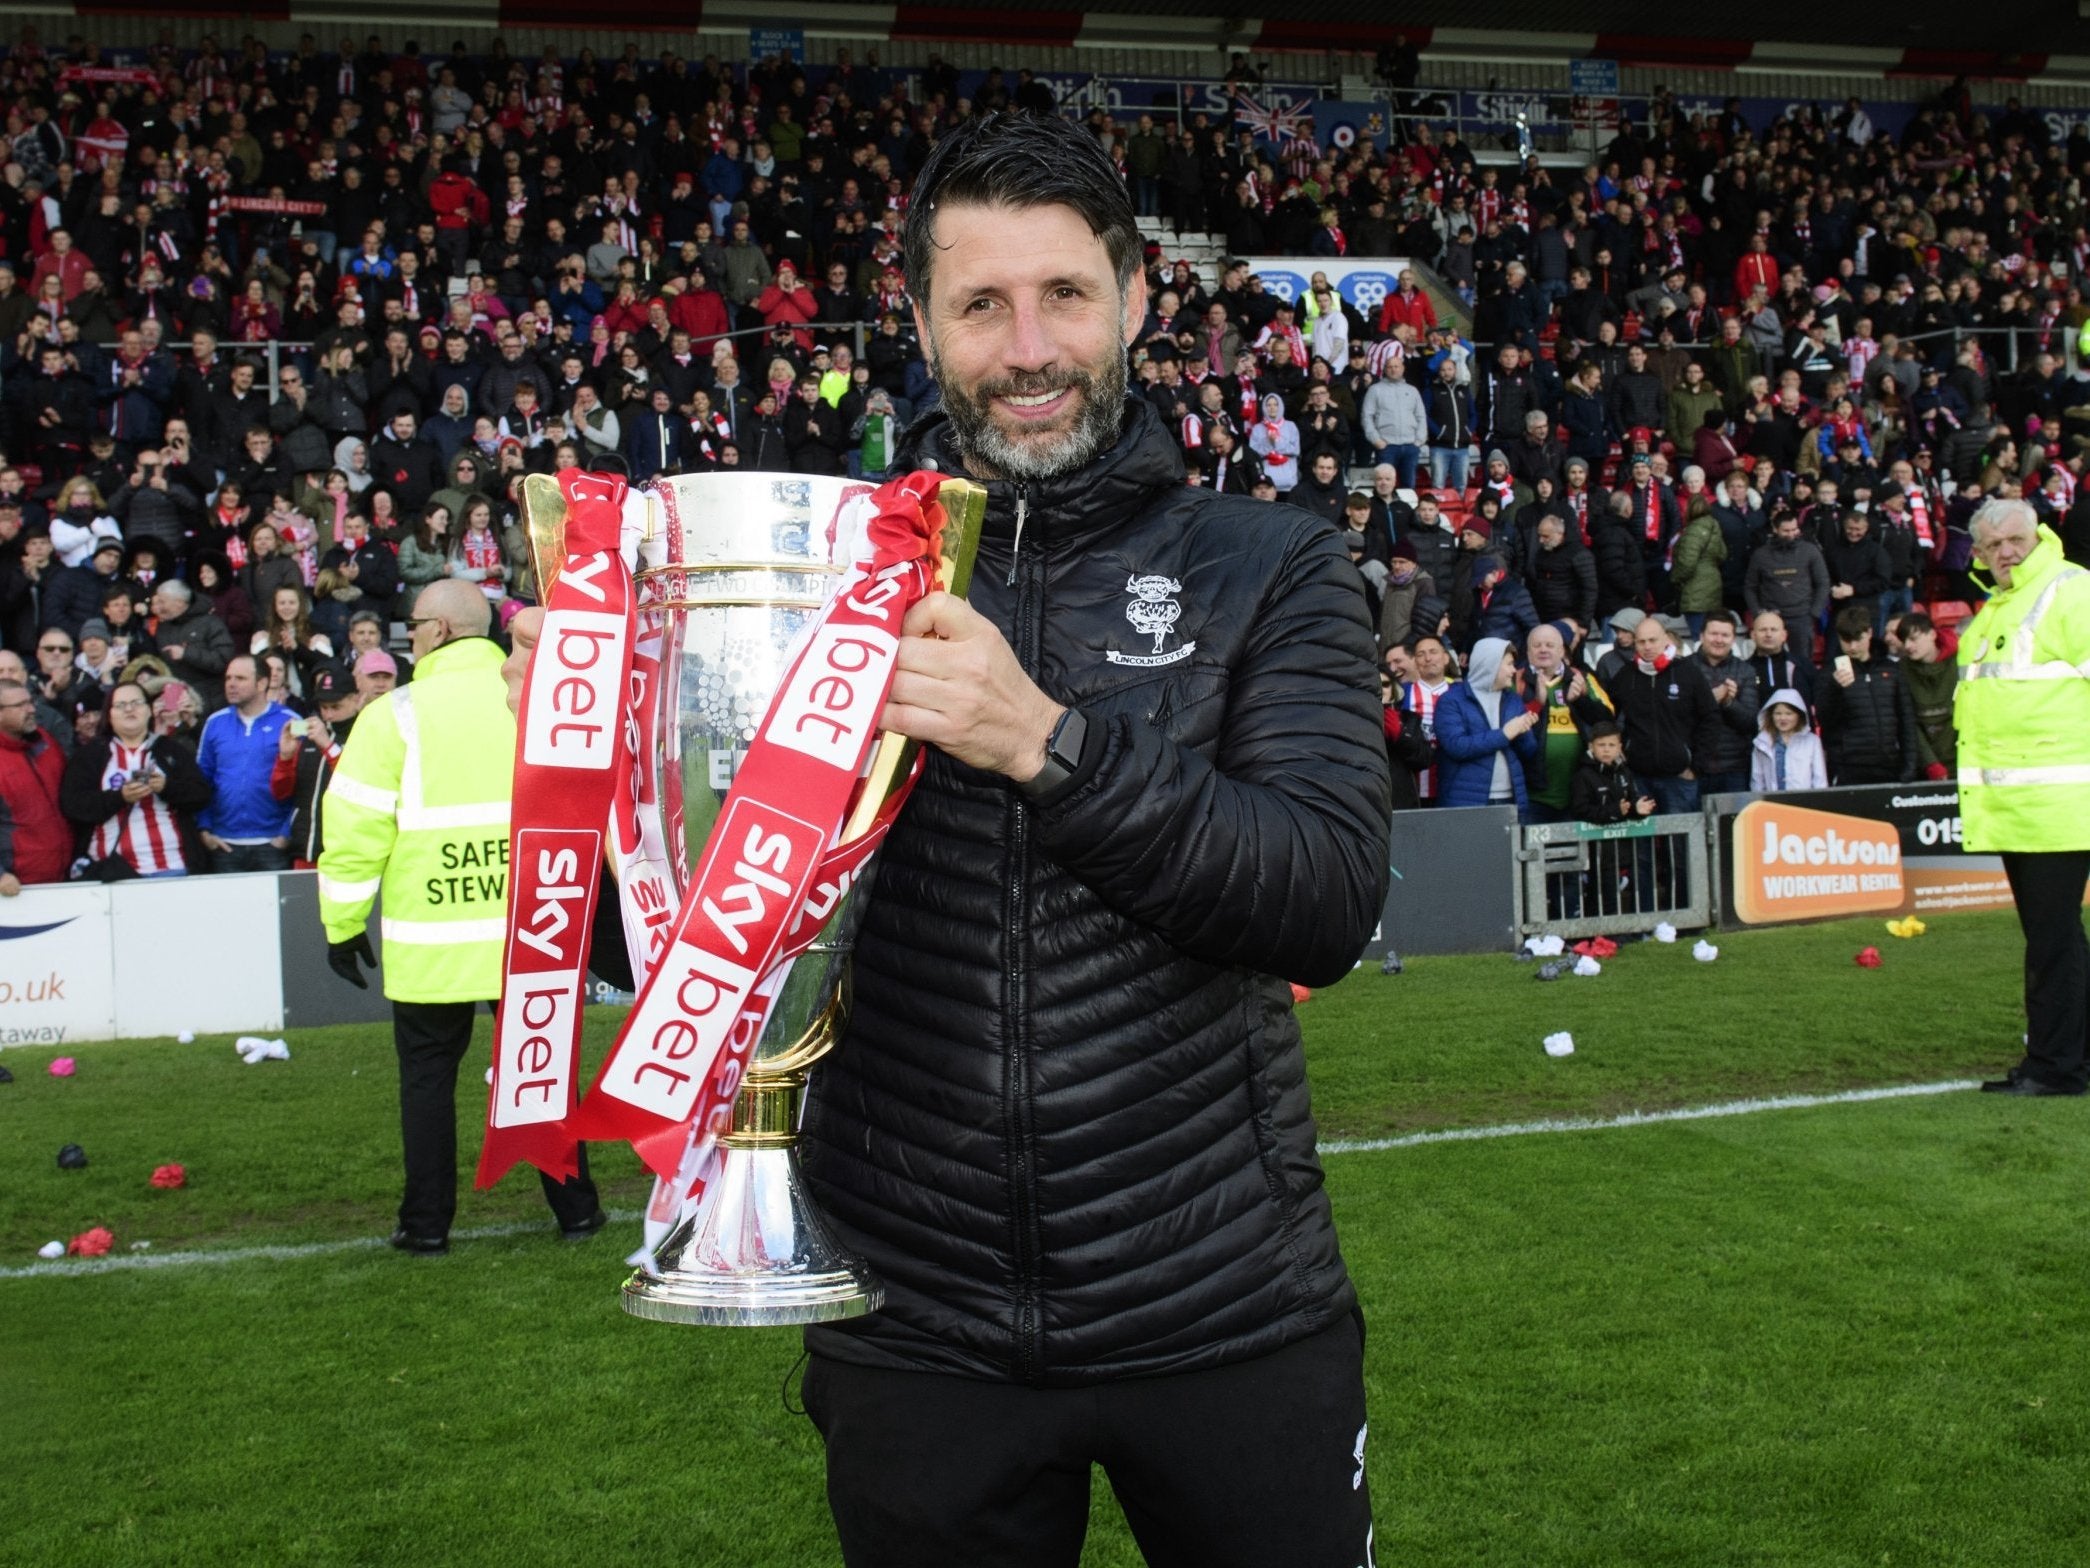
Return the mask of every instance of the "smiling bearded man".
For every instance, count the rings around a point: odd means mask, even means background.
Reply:
[[[934,148],[916,181],[905,240],[909,289],[944,401],[910,431],[898,464],[984,480],[990,504],[969,601],[934,593],[910,613],[884,724],[929,744],[924,774],[888,837],[856,950],[850,1022],[812,1085],[801,1150],[815,1199],[888,1290],[882,1311],[809,1329],[805,1405],[826,1442],[829,1499],[850,1565],[1076,1565],[1100,1463],[1150,1562],[1352,1568],[1371,1559],[1360,1313],[1329,1215],[1288,981],[1325,985],[1348,972],[1381,915],[1391,796],[1365,598],[1336,533],[1302,511],[1186,486],[1180,448],[1150,403],[1125,396],[1127,346],[1146,312],[1140,237],[1122,180],[1091,135],[1059,120],[996,113],[964,124]]]

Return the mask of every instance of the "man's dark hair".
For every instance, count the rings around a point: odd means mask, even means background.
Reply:
[[[1721,622],[1734,631],[1739,632],[1739,618],[1731,611],[1723,608],[1707,612],[1704,617],[1704,623],[1709,624],[1715,621]]]
[[[1874,609],[1868,604],[1848,605],[1839,612],[1835,619],[1835,632],[1839,640],[1853,640],[1870,634],[1874,628]]]
[[[1590,726],[1587,737],[1589,742],[1607,738],[1622,738],[1622,730],[1616,722],[1608,720],[1600,720]]]
[[[908,287],[917,299],[927,304],[935,252],[934,223],[938,208],[952,204],[1003,205],[1019,209],[1061,204],[1075,209],[1105,246],[1123,294],[1129,287],[1143,256],[1142,240],[1126,185],[1092,133],[1066,120],[999,110],[966,123],[938,142],[925,162],[913,188],[902,246]]]
[[[1904,641],[1913,635],[1936,632],[1935,623],[1929,615],[1920,611],[1912,611],[1903,614],[1898,620],[1895,633]]]

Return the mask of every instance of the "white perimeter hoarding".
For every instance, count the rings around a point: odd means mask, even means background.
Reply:
[[[0,901],[0,1047],[214,1032],[270,1031],[282,1028],[284,1010],[278,879],[273,873],[31,887],[14,899]]]

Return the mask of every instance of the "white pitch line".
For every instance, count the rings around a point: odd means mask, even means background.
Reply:
[[[1611,1118],[1569,1118],[1429,1131],[1382,1139],[1323,1141],[1317,1151],[1328,1155],[1387,1151],[1431,1144],[1483,1140],[1539,1134],[1606,1130],[1750,1115],[1763,1112],[1936,1095],[1978,1089],[1979,1080],[1957,1080],[1854,1090],[1816,1095],[1794,1095],[1744,1100],[1650,1112],[1628,1112]]]
[[[1380,1152],[1428,1145],[1555,1133],[1598,1131],[1749,1115],[1764,1112],[1937,1095],[1979,1088],[1979,1080],[1956,1080],[1808,1095],[1781,1096],[1649,1112],[1631,1112],[1609,1118],[1568,1118],[1420,1132],[1386,1139],[1323,1141],[1318,1152],[1329,1155]],[[287,1261],[376,1249],[386,1244],[382,1237],[366,1236],[334,1241],[215,1250],[130,1253],[93,1259],[44,1261],[0,1269],[0,1280],[97,1274],[121,1271],[223,1265],[257,1261]],[[455,1231],[452,1240],[496,1239],[541,1231],[544,1222],[519,1222]],[[640,1211],[623,1211],[609,1216],[615,1221],[639,1220]]]
[[[87,1259],[59,1259],[0,1269],[0,1280],[229,1264],[256,1261],[287,1261],[383,1248],[389,1244],[384,1237],[362,1236],[332,1241],[213,1250],[126,1253]],[[502,1238],[542,1232],[548,1222],[514,1222],[453,1231],[452,1241]],[[619,1223],[641,1219],[642,1211],[612,1211],[608,1218]]]

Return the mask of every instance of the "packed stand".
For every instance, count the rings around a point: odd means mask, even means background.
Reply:
[[[47,51],[28,32],[0,66],[7,121],[0,209],[0,893],[33,881],[287,867],[318,859],[321,794],[359,704],[412,674],[391,633],[423,586],[450,577],[479,585],[502,623],[536,594],[516,499],[523,475],[569,466],[619,466],[635,479],[731,467],[878,478],[937,389],[915,336],[899,242],[911,179],[937,136],[966,114],[1055,108],[1030,71],[991,72],[967,99],[944,61],[921,70],[659,59],[420,53],[379,40],[151,52],[146,66],[110,66],[91,45]],[[1991,126],[1944,102],[1892,147],[1851,119],[1687,125],[1660,104],[1580,178],[1477,169],[1471,150],[1415,121],[1392,150],[1272,146],[1216,116],[1094,116],[1146,217],[1220,235],[1239,253],[1409,257],[1449,282],[1442,311],[1413,269],[1369,318],[1327,286],[1284,301],[1241,264],[1210,274],[1148,246],[1148,310],[1131,350],[1131,383],[1181,435],[1187,482],[1309,509],[1346,536],[1388,653],[1388,742],[1418,803],[1513,799],[1535,814],[1576,810],[1581,753],[1616,720],[1636,782],[1608,812],[1672,807],[1704,780],[1747,781],[1768,751],[1778,780],[1912,775],[1950,762],[1950,628],[1969,600],[1965,520],[1981,496],[2024,492],[2076,543],[2090,538],[2074,499],[2090,380],[2062,365],[2089,308],[2064,281],[2090,256],[2069,184],[2090,148],[2049,146],[2029,114]],[[1473,757],[1438,739],[1448,699],[1475,736]],[[1690,714],[1635,714],[1681,677]],[[1826,750],[1801,762],[1776,698]],[[1496,693],[1516,686],[1532,722],[1502,721]],[[1944,672],[1919,690],[1908,651],[1923,647]],[[1818,639],[1852,662],[1821,673]]]

